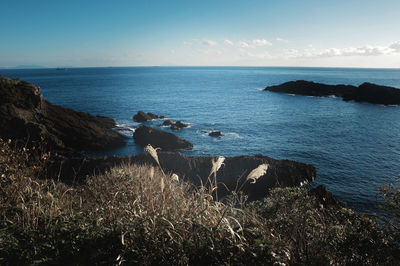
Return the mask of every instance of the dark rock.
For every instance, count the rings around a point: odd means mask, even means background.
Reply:
[[[357,87],[350,85],[329,85],[301,80],[296,81],[291,81],[275,86],[266,87],[265,90],[276,92],[280,92],[292,94],[296,94],[310,96],[316,96],[323,97],[332,96],[342,97],[343,100],[348,101],[353,100],[359,102],[366,102],[375,104],[394,105],[400,104],[400,90],[394,87],[382,86],[370,83],[364,83]]]
[[[179,150],[189,150],[193,148],[193,144],[185,140],[180,139],[179,137],[171,133],[145,126],[142,126],[135,130],[133,137],[136,143],[144,147],[148,144],[150,144],[154,147],[158,147],[168,151]]]
[[[336,197],[336,196],[331,193],[332,192],[327,191],[325,186],[321,185],[318,186],[310,190],[310,193],[315,196],[320,203],[325,207],[334,208],[343,207],[343,205]]]
[[[142,111],[138,111],[138,113],[137,114],[133,116],[133,119],[138,122],[143,122],[152,120],[157,119],[158,119],[158,116],[154,114],[150,113],[145,113]]]
[[[177,121],[175,124],[177,127],[184,128],[190,126],[187,124],[185,124],[180,121]]]
[[[44,140],[50,148],[68,150],[68,149],[79,150],[87,149],[94,150],[104,150],[119,147],[125,145],[125,137],[111,129],[115,126],[115,121],[109,118],[91,115],[54,105],[44,100],[39,87],[24,81],[6,78],[0,78],[0,137],[7,139],[16,139],[25,140],[29,146],[33,142]]]
[[[316,170],[314,166],[293,161],[285,160],[277,160],[264,156],[258,155],[256,156],[246,156],[226,157],[225,163],[217,173],[217,181],[225,184],[218,186],[218,192],[219,198],[229,194],[237,188],[241,187],[243,192],[248,195],[250,200],[261,199],[267,195],[269,189],[276,187],[299,186],[301,183],[314,181]],[[71,178],[81,182],[85,176],[106,171],[112,167],[121,165],[121,163],[151,164],[157,167],[153,159],[143,153],[135,156],[127,157],[94,158],[76,159],[61,159],[57,162],[53,162],[48,171],[51,177],[51,173],[58,175],[66,182],[72,182]],[[197,186],[202,184],[206,184],[211,169],[213,157],[189,157],[176,152],[166,152],[158,151],[159,160],[164,172],[175,173],[183,180],[185,180]],[[260,165],[266,163],[270,166],[265,175],[261,176],[255,184],[251,184],[246,178],[251,171]]]
[[[163,115],[159,116],[160,119],[165,119],[165,116],[161,116]]]
[[[177,121],[177,122],[171,125],[171,129],[175,131],[181,130],[182,129],[188,127],[188,124],[185,124],[180,121]]]
[[[160,118],[158,116],[154,114],[149,112],[149,113],[146,114],[151,118],[151,120]]]
[[[174,121],[172,120],[165,120],[162,125],[165,126],[170,126],[174,124]]]
[[[224,135],[219,131],[213,131],[208,134],[208,135],[212,137],[221,137]]]

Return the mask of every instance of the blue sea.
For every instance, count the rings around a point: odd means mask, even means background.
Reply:
[[[132,138],[133,132],[140,124],[133,121],[132,117],[139,109],[191,124],[189,128],[174,133],[194,144],[194,150],[182,152],[187,155],[204,156],[225,156],[261,154],[279,159],[289,159],[314,165],[317,169],[317,177],[313,185],[323,184],[342,201],[355,210],[373,213],[378,211],[376,196],[378,187],[396,179],[400,173],[400,107],[376,105],[365,103],[345,102],[338,98],[324,98],[289,95],[263,91],[263,87],[300,79],[331,84],[346,84],[357,85],[368,82],[400,88],[400,69],[305,68],[267,67],[136,67],[110,68],[72,68],[64,70],[48,69],[14,69],[0,70],[2,76],[17,77],[40,86],[45,99],[55,104],[81,111],[115,118],[122,133],[128,136],[126,147],[106,153],[110,155],[132,155],[142,152],[141,148],[135,145]],[[210,138],[205,131],[218,130],[225,135],[221,138]],[[150,126],[158,127],[162,120],[147,122]]]

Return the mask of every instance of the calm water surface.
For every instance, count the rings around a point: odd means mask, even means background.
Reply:
[[[132,120],[132,116],[139,110],[151,112],[191,124],[191,127],[175,134],[194,143],[194,149],[184,154],[197,156],[216,155],[230,156],[263,154],[278,159],[290,159],[315,165],[317,169],[317,177],[314,185],[323,184],[350,207],[363,211],[377,212],[376,187],[394,180],[400,173],[400,107],[388,107],[363,103],[345,102],[338,98],[323,98],[298,96],[262,91],[265,86],[301,79],[332,84],[345,84],[358,85],[366,81],[400,88],[400,70],[313,68],[233,67],[133,67],[129,68],[75,68],[64,70],[47,69],[25,70],[0,70],[1,75],[23,79],[40,86],[45,98],[55,104],[94,114],[112,117],[125,129],[123,133],[130,137],[139,125]],[[142,151],[129,137],[127,147],[107,153],[119,155],[132,155]],[[203,131],[220,130],[225,136],[219,139],[208,137]],[[149,125],[157,127],[163,121],[151,121]]]

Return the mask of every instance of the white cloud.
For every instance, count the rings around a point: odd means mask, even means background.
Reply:
[[[288,43],[289,41],[285,39],[278,37],[277,36],[276,41],[281,42]]]
[[[211,40],[205,40],[201,43],[204,45],[209,46],[215,46],[217,43],[215,41]]]
[[[255,46],[271,46],[272,44],[272,43],[264,39],[254,39],[256,40],[252,40],[252,45]]]
[[[173,49],[171,49],[170,52],[171,54],[175,54],[175,50]]]
[[[358,56],[373,56],[388,55],[396,53],[400,53],[400,41],[392,43],[387,46],[375,46],[369,45],[357,47],[333,48],[329,48],[321,50],[316,50],[311,44],[308,49],[301,50],[292,49],[288,49],[284,50],[284,55],[287,57],[297,57],[295,58],[304,57],[321,57],[319,58],[328,57],[335,57]]]
[[[242,48],[254,48],[266,46],[270,46],[273,44],[267,40],[263,39],[253,39],[255,40],[245,41],[240,41],[238,44],[239,47]]]
[[[393,43],[388,47],[394,50],[394,52],[398,52],[399,54],[400,50],[400,41],[398,41]]]
[[[238,47],[245,48],[249,47],[249,44],[247,42],[241,41],[240,41],[238,45],[240,46]]]
[[[224,39],[224,44],[232,46],[233,44],[233,42],[227,39],[225,41]]]

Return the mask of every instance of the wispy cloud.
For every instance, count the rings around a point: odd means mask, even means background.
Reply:
[[[270,46],[273,44],[267,40],[263,39],[253,39],[255,40],[245,41],[239,41],[237,45],[241,48],[254,48],[266,46]]]
[[[206,40],[202,41],[202,44],[208,46],[213,46],[217,45],[217,42],[212,40]]]
[[[373,56],[388,55],[396,53],[400,53],[400,41],[398,41],[385,46],[378,46],[368,45],[357,47],[334,48],[330,48],[319,50],[316,49],[311,46],[309,48],[302,50],[292,49],[288,49],[284,50],[284,55],[287,57],[297,57],[295,58],[304,57],[314,57],[318,58],[329,57],[334,57],[357,56]]]
[[[263,46],[271,46],[272,44],[272,43],[264,39],[254,39],[256,40],[252,40],[252,45],[256,47]]]
[[[277,36],[276,41],[286,43],[290,42],[289,41],[285,39],[278,37]]]
[[[242,48],[246,48],[250,46],[249,45],[247,42],[241,41],[238,43],[238,46]]]
[[[232,46],[233,44],[233,42],[227,39],[225,41],[224,39],[224,44]]]

